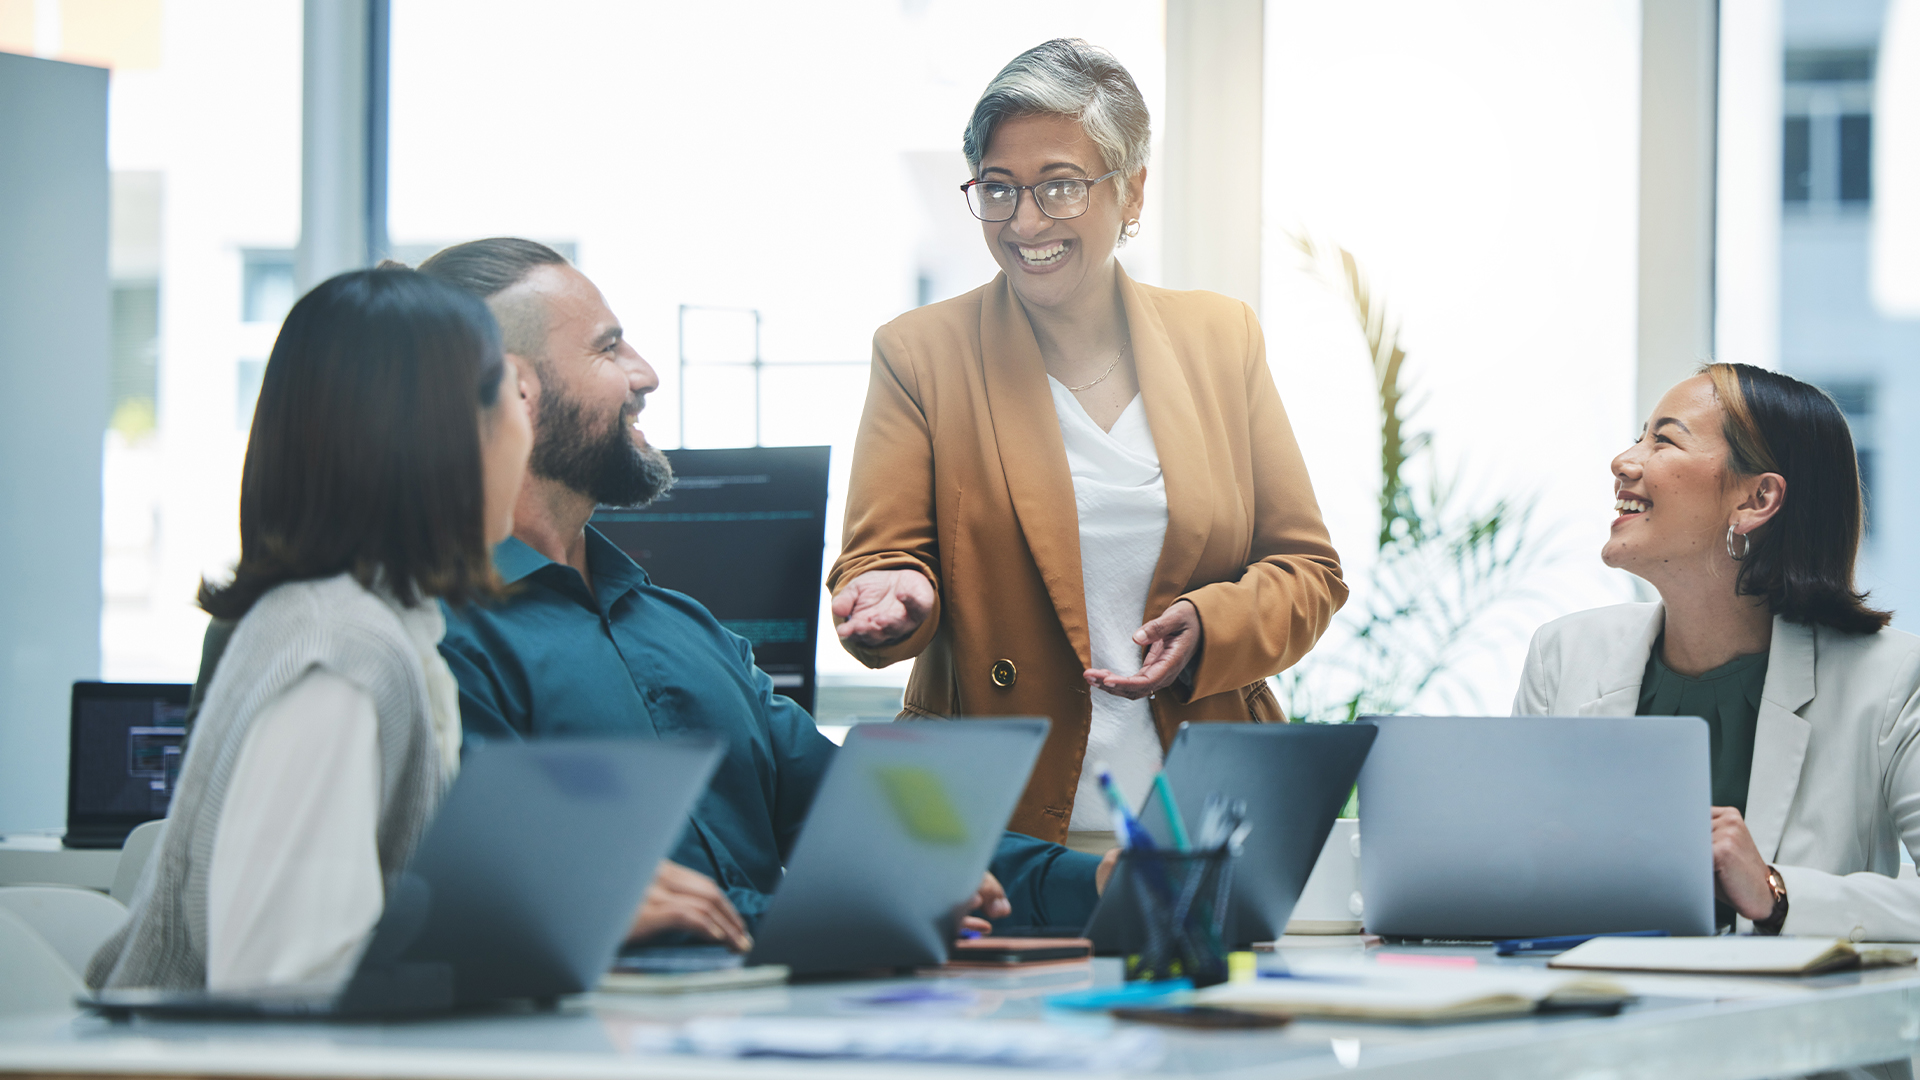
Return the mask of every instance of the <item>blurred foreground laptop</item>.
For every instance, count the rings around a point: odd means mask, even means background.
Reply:
[[[67,824],[63,845],[70,848],[119,848],[135,826],[167,816],[186,741],[186,720],[191,684],[74,682],[71,696]]]
[[[1708,729],[1694,717],[1364,717],[1380,730],[1359,780],[1362,891],[1367,932],[1402,939],[1492,939],[1659,929],[1679,936],[1714,933]]]
[[[80,1002],[115,1017],[131,1013],[203,1016],[350,1017],[421,1015],[523,999],[538,1003],[590,989],[608,969],[659,862],[676,842],[722,751],[715,740],[561,739],[486,745],[472,751],[405,870],[388,893],[384,910],[351,977],[337,993],[292,988],[246,993],[106,990]]]
[[[1209,793],[1245,801],[1251,830],[1234,865],[1224,939],[1230,949],[1280,937],[1342,807],[1347,801],[1377,732],[1366,725],[1324,725],[1182,724],[1167,755],[1163,770],[1182,818],[1190,832],[1201,819]],[[1104,892],[1085,932],[1101,955],[1136,952],[1146,940],[1134,892],[1120,870]],[[1171,835],[1163,805],[1156,790],[1141,811],[1141,821],[1160,847],[1172,849]]]
[[[783,964],[802,977],[944,964],[959,924],[955,907],[975,890],[988,867],[1044,742],[1049,723],[1043,719],[1009,719],[862,724],[852,727],[816,795],[782,881],[757,929],[748,964]]]

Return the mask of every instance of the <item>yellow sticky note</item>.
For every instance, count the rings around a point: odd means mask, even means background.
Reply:
[[[894,765],[876,767],[875,774],[901,823],[912,837],[926,842],[940,844],[960,844],[967,840],[966,828],[937,774],[926,768],[915,766]]]

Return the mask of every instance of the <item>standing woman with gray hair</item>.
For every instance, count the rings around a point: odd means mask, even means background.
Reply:
[[[1266,360],[1260,327],[1246,304],[1213,293],[1168,291],[1132,281],[1114,254],[1139,228],[1147,175],[1150,118],[1132,78],[1110,54],[1079,39],[1055,39],[1014,58],[987,87],[964,133],[964,151],[974,177],[961,187],[1001,273],[979,290],[907,313],[876,332],[871,382],[853,464],[843,550],[830,575],[835,620],[845,647],[872,668],[916,657],[903,716],[1044,715],[1053,729],[1010,828],[1091,852],[1110,847],[1112,825],[1095,776],[1103,763],[1130,797],[1141,797],[1181,722],[1286,720],[1265,680],[1301,659],[1324,631],[1348,592]]]

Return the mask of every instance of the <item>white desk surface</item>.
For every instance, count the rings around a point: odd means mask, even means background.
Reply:
[[[0,836],[0,885],[67,885],[106,891],[111,887],[121,852],[117,849],[65,849],[56,835],[27,834]]]
[[[930,1075],[1010,1079],[1036,1074],[1014,1069],[773,1059],[735,1060],[635,1053],[633,1035],[697,1016],[838,1017],[889,1015],[849,1004],[848,997],[886,984],[840,982],[676,997],[590,996],[566,1002],[558,1012],[385,1024],[263,1024],[137,1021],[118,1025],[77,1011],[0,1020],[0,1075],[135,1077],[290,1077],[335,1080],[606,1080],[630,1077],[742,1078]],[[1165,1029],[1167,1055],[1149,1074],[1231,1078],[1347,1076],[1430,1078],[1661,1077],[1738,1080],[1905,1059],[1920,1045],[1920,972],[1903,968],[1790,980],[1713,980],[1715,988],[1754,996],[1724,1001],[1649,995],[1618,1017],[1559,1017],[1423,1027],[1302,1021],[1273,1032],[1202,1032]],[[976,991],[975,1000],[944,1015],[1042,1022],[1045,995],[1120,979],[1117,960],[1019,975],[952,976],[956,984]],[[1103,1031],[1114,1023],[1103,1015],[1049,1012],[1044,1021]],[[1539,963],[1498,960],[1486,949],[1418,950],[1475,957],[1482,963]],[[893,1015],[918,1020],[934,1015],[921,1010]]]

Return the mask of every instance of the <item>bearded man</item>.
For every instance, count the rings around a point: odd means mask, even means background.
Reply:
[[[557,735],[718,736],[727,747],[721,763],[648,903],[680,904],[669,924],[741,947],[775,887],[836,746],[754,665],[749,643],[723,628],[699,601],[653,584],[642,569],[588,523],[598,506],[644,506],[671,487],[671,465],[637,428],[638,416],[659,378],[629,342],[598,288],[558,253],[532,241],[498,238],[460,244],[434,255],[418,268],[484,298],[501,324],[505,349],[517,361],[534,428],[534,449],[516,510],[513,536],[495,550],[495,564],[511,591],[506,601],[449,612],[441,650],[460,685],[463,726],[470,741]],[[1038,926],[1084,922],[1105,876],[1097,858],[1009,832],[993,862],[1006,890],[990,874],[973,901],[984,915]]]

